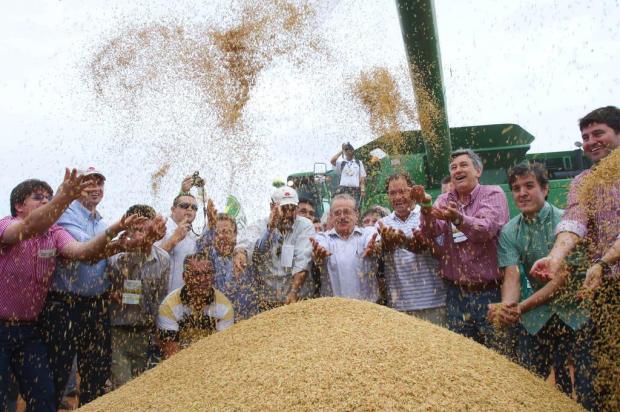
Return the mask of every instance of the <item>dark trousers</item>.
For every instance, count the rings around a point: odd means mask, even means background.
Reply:
[[[26,401],[28,411],[57,411],[54,399],[54,389],[46,349],[37,326],[33,324],[13,324],[0,320],[0,411],[4,411],[8,403],[15,399],[8,399],[12,383],[12,375],[15,376],[20,393]]]
[[[557,315],[553,315],[538,333],[531,335],[524,330],[519,340],[519,357],[522,364],[533,372],[544,378],[549,375],[551,367],[554,366],[557,386],[568,395],[572,395],[573,389],[568,368],[568,360],[572,358],[575,370],[575,391],[577,395],[577,399],[587,410],[598,410],[596,397],[593,385],[595,374],[594,363],[592,357],[592,326],[590,322],[576,332],[565,324]]]
[[[501,301],[501,295],[499,287],[495,287],[487,290],[474,292],[468,292],[463,290],[457,285],[447,281],[447,287],[446,304],[448,329],[454,332],[470,338],[479,343],[492,349],[498,349],[498,338],[496,332],[493,327],[488,321],[486,317],[489,304]]]
[[[104,394],[111,372],[111,329],[107,298],[106,296],[84,297],[68,294],[50,292],[43,312],[41,321],[44,339],[47,345],[54,381],[57,405],[60,405],[70,374],[74,357],[77,354],[77,368],[80,375],[80,404],[85,404]]]

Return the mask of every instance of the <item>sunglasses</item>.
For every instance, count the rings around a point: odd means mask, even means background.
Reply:
[[[49,201],[51,201],[53,197],[52,195],[45,195],[38,193],[36,193],[31,195],[31,199],[37,201],[41,201],[45,199],[46,199]]]
[[[188,209],[190,208],[195,211],[199,210],[198,209],[198,205],[184,202],[182,203],[177,204],[177,207],[184,209]]]

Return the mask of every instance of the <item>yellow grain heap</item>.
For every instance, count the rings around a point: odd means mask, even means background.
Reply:
[[[117,390],[85,406],[83,411],[122,411],[283,410],[496,410],[500,411],[535,410],[578,411],[580,407],[548,384],[497,354],[459,335],[384,307],[365,302],[335,298],[322,298],[269,311],[202,340]]]

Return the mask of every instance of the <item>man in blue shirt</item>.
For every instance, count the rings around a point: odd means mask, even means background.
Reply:
[[[108,294],[109,280],[104,276],[107,260],[103,259],[93,263],[62,260],[57,263],[47,300],[41,316],[41,324],[44,339],[46,343],[54,381],[57,403],[61,405],[63,392],[67,383],[75,354],[81,379],[80,390],[80,402],[84,404],[103,394],[107,381],[110,377],[111,353],[110,323]],[[87,241],[104,232],[111,240],[117,233],[107,228],[96,209],[103,197],[105,176],[92,167],[82,172],[85,181],[91,181],[78,200],[73,201],[57,222],[77,240],[81,242]],[[158,217],[147,231],[150,244],[162,237],[165,231],[163,218]],[[130,249],[122,247],[106,249],[105,257]],[[131,242],[123,242],[127,246]]]

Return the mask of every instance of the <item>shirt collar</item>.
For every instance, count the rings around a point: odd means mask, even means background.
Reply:
[[[337,237],[341,238],[341,236],[336,232],[335,228],[333,228],[327,232],[326,233],[328,236],[333,237]],[[353,230],[352,234],[363,234],[363,230],[359,226],[355,226]]]
[[[79,200],[74,200],[71,205],[70,208],[80,215],[82,217],[86,219],[94,218],[94,220],[98,221],[102,219],[102,217],[99,212],[95,209],[94,215],[88,209],[83,206]]]
[[[406,222],[410,220],[413,217],[419,214],[421,208],[417,203],[412,209],[407,217],[404,221],[402,220],[397,216],[395,211],[392,212],[391,215],[394,220],[398,220],[402,222]]]
[[[545,222],[550,215],[551,210],[551,206],[546,200],[543,206],[534,219],[529,219],[522,214],[521,215],[522,218],[524,222],[528,224]]]
[[[467,206],[472,203],[472,201],[476,198],[478,194],[481,189],[481,185],[478,183],[470,193],[469,195],[469,199],[467,203],[462,205],[463,206]],[[459,197],[458,193],[455,188],[452,191],[448,193],[448,199],[449,201],[453,201],[457,203],[459,203]]]

